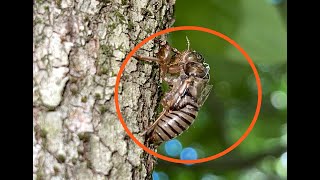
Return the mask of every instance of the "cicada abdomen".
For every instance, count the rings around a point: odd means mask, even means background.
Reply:
[[[167,141],[176,137],[186,130],[192,125],[196,118],[198,113],[198,105],[191,96],[187,95],[186,94],[181,101],[180,105],[179,105],[181,108],[173,110],[166,111],[160,116],[158,121],[153,129],[150,134],[150,143],[155,144],[159,144],[165,141]]]

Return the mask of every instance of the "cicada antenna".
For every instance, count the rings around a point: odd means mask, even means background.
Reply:
[[[190,46],[190,42],[187,36],[186,35],[187,45],[187,49],[189,52]]]

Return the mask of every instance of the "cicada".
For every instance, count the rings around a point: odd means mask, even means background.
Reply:
[[[189,49],[190,44],[188,38],[188,49],[181,52],[171,46],[165,42],[161,42],[159,51],[155,57],[150,57],[135,55],[133,57],[139,60],[154,62],[158,63],[160,67],[160,73],[162,80],[168,83],[170,90],[164,94],[164,96],[161,101],[161,105],[163,106],[163,110],[153,124],[141,135],[146,134],[150,143],[157,145],[174,138],[182,133],[192,125],[196,118],[200,109],[208,97],[211,91],[213,86],[209,84],[210,78],[210,68],[200,53]]]

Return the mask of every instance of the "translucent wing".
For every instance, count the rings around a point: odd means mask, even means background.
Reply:
[[[213,85],[206,85],[204,89],[202,91],[200,97],[198,101],[199,107],[201,107],[209,96],[210,93],[212,89]]]

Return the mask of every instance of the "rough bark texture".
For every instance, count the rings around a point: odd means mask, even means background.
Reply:
[[[151,34],[172,25],[173,7],[175,0],[141,0],[76,0],[58,0],[52,1],[36,0],[34,4],[33,29],[33,167],[33,179],[149,179],[153,166],[151,158],[127,136],[116,115],[113,96],[116,77],[120,66],[128,52],[140,41]],[[145,138],[136,135],[148,126],[148,121],[156,117],[155,111],[159,98],[159,91],[158,84],[159,80],[158,69],[149,64],[141,63],[132,59],[127,65],[120,84],[119,100],[123,116],[129,129],[143,143]],[[157,47],[152,41],[143,46],[147,51],[140,51],[146,55],[152,56]]]

